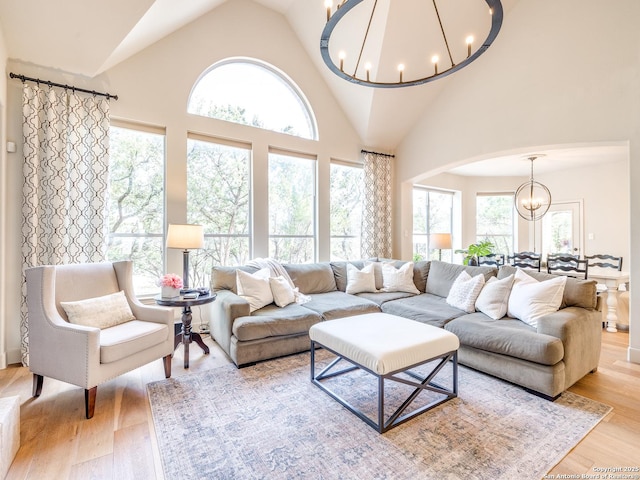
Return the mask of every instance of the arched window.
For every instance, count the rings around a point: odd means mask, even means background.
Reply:
[[[298,87],[285,74],[274,67],[254,59],[242,58],[232,58],[214,64],[199,78],[191,92],[188,108],[189,113],[210,117],[310,139],[318,140],[315,118],[308,102]]]

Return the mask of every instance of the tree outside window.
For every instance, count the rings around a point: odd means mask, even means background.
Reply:
[[[232,266],[247,263],[250,255],[250,168],[251,151],[247,147],[223,145],[212,141],[189,139],[187,146],[187,223],[203,225],[205,234],[205,248],[191,252],[190,261],[190,285],[201,286],[210,284],[210,272],[214,265]]]
[[[330,193],[331,260],[352,260],[361,258],[361,233],[362,213],[363,169],[360,165],[348,165],[335,162],[331,162]]]
[[[305,263],[314,262],[316,257],[315,211],[316,211],[315,184],[316,160],[271,152],[269,156],[269,256],[283,263]]]
[[[493,252],[506,255],[513,254],[514,250],[514,229],[515,225],[513,193],[485,193],[476,195],[476,238],[478,242],[483,241],[489,241],[494,245]]]
[[[109,204],[108,214],[109,230],[106,255],[108,261],[132,260],[134,268],[133,276],[134,288],[137,295],[149,295],[159,291],[156,281],[164,270],[163,256],[164,236],[164,162],[165,158],[164,135],[140,130],[111,126],[110,131]]]
[[[444,191],[419,187],[413,187],[413,230],[414,260],[439,260],[440,252],[436,249],[430,248],[428,235],[436,233],[452,233],[453,221],[453,192]],[[442,250],[442,261],[452,262],[452,250]]]

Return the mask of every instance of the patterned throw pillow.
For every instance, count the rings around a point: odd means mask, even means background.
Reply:
[[[484,285],[484,276],[481,274],[471,277],[466,271],[462,271],[453,283],[446,300],[449,305],[462,310],[467,313],[471,313],[475,312],[475,302]]]
[[[135,319],[125,295],[123,291],[99,297],[72,302],[59,302],[64,310],[70,323],[103,329],[115,326]]]

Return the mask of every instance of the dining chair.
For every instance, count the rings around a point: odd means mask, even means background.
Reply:
[[[580,259],[573,255],[551,254],[547,256],[547,272],[553,274],[560,274],[574,277],[576,278],[587,279],[589,265],[587,259]]]
[[[517,252],[512,255],[509,255],[507,258],[508,263],[512,266],[527,269],[533,269],[539,271],[541,270],[541,255],[534,252],[529,252],[526,251],[522,252]]]
[[[487,265],[491,266],[492,265],[498,267],[505,265],[505,254],[490,254],[488,255],[479,257],[478,261],[478,265]]]
[[[587,260],[590,267],[608,269],[619,271],[622,271],[623,257],[619,257],[607,254],[595,254],[593,255],[585,255],[585,259]],[[603,283],[596,284],[597,294],[601,295],[608,291],[607,286]],[[607,322],[604,319],[605,317],[603,313],[603,327],[605,327]],[[629,290],[628,281],[625,286],[627,291]]]

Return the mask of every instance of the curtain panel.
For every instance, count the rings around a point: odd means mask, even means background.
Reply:
[[[391,227],[392,205],[392,158],[387,155],[365,152],[363,159],[365,188],[364,192],[361,249],[363,258],[371,257],[392,258],[392,232]]]
[[[28,366],[28,329],[24,270],[32,266],[104,261],[105,243],[108,231],[107,206],[109,154],[109,101],[105,97],[80,95],[72,91],[37,85],[30,85],[25,82],[23,86],[23,163],[22,246],[23,266],[21,320],[21,336],[22,364]]]

